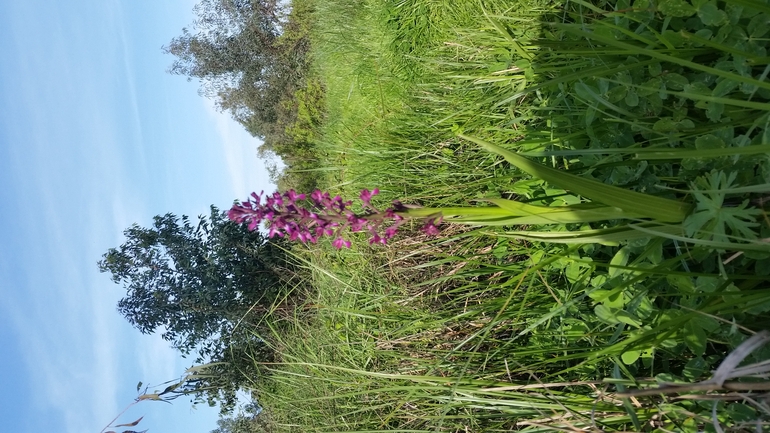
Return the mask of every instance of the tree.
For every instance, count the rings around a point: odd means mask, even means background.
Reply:
[[[267,417],[260,406],[256,402],[252,401],[242,409],[242,411],[236,415],[231,417],[221,416],[217,423],[217,428],[211,431],[211,433],[267,433],[273,431],[271,424]]]
[[[283,23],[284,11],[276,0],[204,0],[193,9],[198,18],[194,23],[193,30],[183,29],[183,34],[173,39],[163,50],[177,57],[170,69],[171,73],[199,79],[201,83],[201,94],[215,98],[219,107],[228,111],[254,135],[260,137],[273,133],[271,127],[276,123],[277,115],[276,110],[298,68],[294,59],[298,47],[287,47],[279,42]]]
[[[173,214],[156,216],[151,227],[145,228],[135,224],[123,232],[127,240],[118,248],[109,249],[98,264],[101,271],[111,273],[113,281],[124,286],[127,295],[118,302],[118,310],[134,326],[147,335],[162,330],[162,337],[185,355],[198,350],[198,361],[225,361],[216,373],[220,382],[216,384],[204,379],[195,385],[207,395],[210,403],[216,400],[234,403],[234,394],[244,373],[254,374],[254,353],[269,359],[270,354],[263,340],[254,337],[253,327],[259,320],[258,313],[266,311],[276,299],[284,283],[282,277],[289,266],[282,246],[257,231],[251,232],[231,221],[213,205],[209,217],[200,216],[197,224],[193,225],[187,216],[178,217]]]

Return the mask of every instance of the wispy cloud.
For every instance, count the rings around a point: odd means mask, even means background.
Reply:
[[[116,381],[118,364],[114,341],[116,336],[117,321],[107,316],[110,309],[108,304],[114,302],[88,289],[89,285],[80,272],[66,269],[66,263],[48,261],[49,265],[37,275],[30,275],[30,269],[25,272],[27,286],[38,293],[24,294],[12,293],[4,297],[3,312],[13,325],[19,340],[23,342],[23,357],[33,375],[28,378],[29,386],[38,391],[34,394],[39,411],[60,419],[62,430],[68,432],[93,431],[93,422],[116,410],[116,396],[118,392]],[[65,257],[72,252],[69,248],[48,246],[50,254],[41,254],[40,258]]]
[[[215,126],[220,138],[219,142],[225,159],[232,188],[233,198],[245,198],[251,191],[264,189],[270,191],[275,186],[270,182],[268,173],[263,161],[257,159],[257,148],[263,143],[246,132],[245,128],[236,122],[226,113],[219,112],[211,100],[205,99],[204,103],[207,111]]]

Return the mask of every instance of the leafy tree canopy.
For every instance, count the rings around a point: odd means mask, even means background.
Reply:
[[[203,0],[193,9],[198,18],[190,29],[183,29],[183,34],[173,39],[163,50],[177,57],[170,69],[171,73],[199,79],[201,83],[201,94],[215,98],[220,108],[228,111],[254,135],[262,138],[275,132],[280,100],[289,94],[299,69],[297,59],[304,56],[304,50],[297,49],[305,44],[291,45],[280,42],[280,37],[285,23],[286,11],[277,0]]]
[[[209,395],[209,403],[223,399],[219,392],[225,392],[228,404],[234,403],[234,394],[245,370],[255,370],[253,354],[261,352],[266,358],[270,356],[263,341],[255,337],[251,327],[259,320],[251,320],[271,306],[282,286],[282,274],[287,265],[284,249],[258,231],[251,232],[231,221],[213,205],[209,217],[200,216],[194,225],[187,216],[178,217],[171,213],[155,217],[153,225],[147,228],[134,224],[125,231],[126,241],[120,247],[109,249],[98,264],[101,271],[110,273],[113,281],[126,288],[126,296],[119,301],[118,310],[129,322],[143,333],[162,332],[162,337],[186,355],[197,349],[199,356],[198,360],[225,361],[229,367],[220,367],[217,380],[227,382],[214,385],[210,379],[195,384]]]

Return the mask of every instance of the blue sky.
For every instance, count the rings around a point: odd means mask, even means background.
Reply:
[[[178,377],[191,362],[183,360],[158,337],[139,334],[114,309],[123,290],[97,271],[96,262],[107,249],[121,244],[123,230],[134,222],[147,226],[155,215],[170,212],[195,216],[206,212],[211,203],[223,208],[254,190],[272,190],[262,163],[255,157],[258,142],[197,94],[197,83],[165,73],[173,59],[160,48],[192,22],[194,0],[73,0],[68,2],[0,0],[0,283],[0,414],[4,431],[21,432],[61,431],[71,433],[98,432],[136,396],[136,382],[158,383]],[[144,415],[140,428],[155,431],[207,432],[214,429],[218,411],[203,406],[193,410],[188,400],[179,399],[172,405],[148,402],[137,405],[120,420],[127,422]]]

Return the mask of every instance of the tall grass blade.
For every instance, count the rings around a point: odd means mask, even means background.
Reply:
[[[461,135],[461,138],[474,142],[490,152],[503,156],[510,163],[531,175],[564,189],[572,191],[592,200],[621,209],[629,215],[638,215],[663,222],[682,222],[691,210],[691,205],[674,200],[657,197],[627,190],[593,180],[584,178],[542,165],[501,147],[477,138]]]

